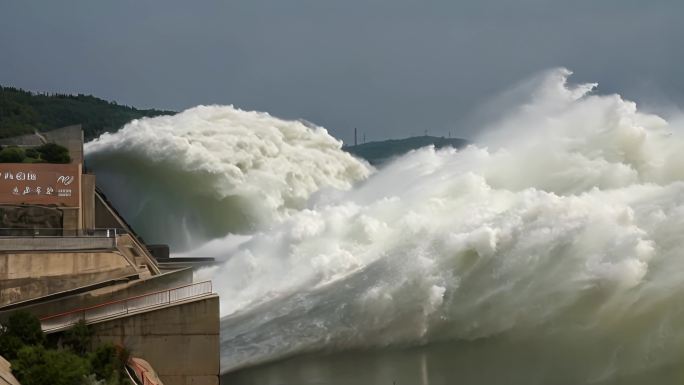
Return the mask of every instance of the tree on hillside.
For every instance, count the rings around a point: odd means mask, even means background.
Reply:
[[[142,110],[97,98],[91,95],[46,94],[42,93],[34,93],[11,87],[0,87],[0,137],[6,137],[29,134],[38,131],[45,131],[81,123],[87,140],[97,137],[102,133],[115,131],[131,120],[146,117],[171,114],[176,112],[152,109]]]

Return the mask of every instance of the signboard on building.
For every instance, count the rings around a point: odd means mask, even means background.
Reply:
[[[39,163],[31,164],[9,163],[0,163],[0,204],[23,204],[54,205],[70,207],[80,207],[80,164],[49,164]]]

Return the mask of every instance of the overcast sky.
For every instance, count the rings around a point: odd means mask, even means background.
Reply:
[[[466,123],[469,114],[482,103],[513,84],[544,69],[563,66],[575,71],[574,81],[598,81],[601,92],[617,92],[653,108],[684,105],[684,1],[570,0],[427,1],[423,0],[292,0],[195,1],[182,0],[44,1],[0,0],[0,83],[37,91],[86,93],[138,107],[152,107],[179,110],[199,104],[233,104],[241,108],[261,110],[285,118],[303,118],[327,127],[330,132],[349,143],[355,126],[371,140],[402,137],[427,131],[432,134],[472,137],[474,128]]]

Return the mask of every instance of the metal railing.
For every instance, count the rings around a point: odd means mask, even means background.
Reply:
[[[117,238],[111,237],[86,237],[0,237],[0,251],[55,251],[78,250],[93,250],[98,249],[113,250],[117,248]]]
[[[110,318],[138,312],[144,310],[210,294],[212,293],[212,285],[211,281],[205,281],[175,288],[132,297],[122,300],[115,301],[45,317],[40,319],[41,327],[44,332],[48,332],[55,331],[67,328],[83,320],[87,323],[99,321]]]
[[[0,237],[90,237],[115,238],[117,235],[126,234],[126,230],[121,228],[104,228],[82,229],[47,228],[46,228],[0,228]]]

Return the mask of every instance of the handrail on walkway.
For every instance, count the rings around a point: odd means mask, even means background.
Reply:
[[[89,307],[77,309],[41,318],[41,327],[44,332],[50,332],[66,328],[77,323],[82,320],[88,323],[136,312],[147,309],[182,301],[191,298],[207,295],[212,293],[212,285],[211,281],[203,281],[174,288],[131,297],[122,300],[112,301]]]
[[[77,229],[55,228],[15,228],[0,228],[0,237],[85,237],[115,238],[119,235],[128,233],[125,229],[119,228],[99,228]]]

